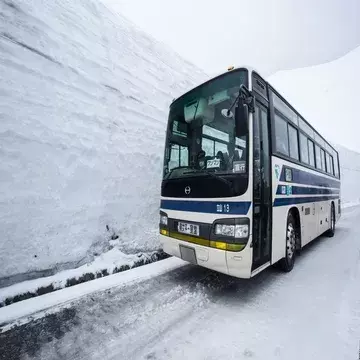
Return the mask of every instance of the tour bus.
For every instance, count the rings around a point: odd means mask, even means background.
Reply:
[[[289,102],[254,70],[248,67],[230,68],[224,73],[196,87],[173,101],[170,107],[165,144],[159,225],[160,239],[164,252],[188,262],[239,278],[250,278],[275,263],[287,273],[293,269],[296,255],[308,243],[323,234],[332,237],[341,214],[340,185],[340,170],[338,153],[304,118]]]

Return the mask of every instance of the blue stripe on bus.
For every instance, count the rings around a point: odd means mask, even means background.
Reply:
[[[213,201],[195,201],[173,200],[162,200],[160,205],[161,209],[168,210],[185,211],[189,212],[206,213],[228,214],[239,215],[245,215],[248,213],[251,203],[250,201],[235,202]]]
[[[326,187],[340,188],[340,180],[330,179],[324,176],[318,175],[313,174],[307,171],[297,169],[284,165],[280,176],[280,181],[286,182],[285,175],[285,169],[292,169],[292,181],[289,183],[295,183],[299,184]]]
[[[311,187],[303,187],[291,185],[291,194],[294,195],[306,195],[335,194],[339,194],[340,189],[317,188]],[[288,185],[278,185],[276,194],[279,195],[285,195],[287,194],[286,190]]]
[[[309,203],[322,201],[333,200],[337,199],[340,197],[337,195],[332,195],[334,196],[329,196],[309,197],[292,197],[280,198],[276,198],[274,202],[274,207],[290,205],[296,204]]]

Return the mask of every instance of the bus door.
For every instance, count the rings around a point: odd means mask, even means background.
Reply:
[[[272,207],[271,182],[271,162],[270,141],[269,110],[267,101],[259,97],[256,102],[253,125],[253,217],[253,258],[252,271],[264,264],[270,261],[271,255],[271,229]]]

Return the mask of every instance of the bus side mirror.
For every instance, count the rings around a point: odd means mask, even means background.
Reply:
[[[248,122],[249,112],[248,105],[244,103],[243,99],[240,98],[238,104],[238,105],[235,109],[235,129],[236,137],[241,137],[247,135],[248,131]]]

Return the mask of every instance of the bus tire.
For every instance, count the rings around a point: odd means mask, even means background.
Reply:
[[[296,251],[297,236],[296,229],[296,223],[294,218],[291,212],[289,212],[287,220],[286,232],[285,253],[285,257],[280,260],[279,264],[281,269],[285,272],[290,272],[293,268],[295,263]]]
[[[326,232],[326,236],[331,237],[333,237],[335,233],[336,221],[335,216],[335,212],[334,203],[331,204],[330,221],[330,229]]]

